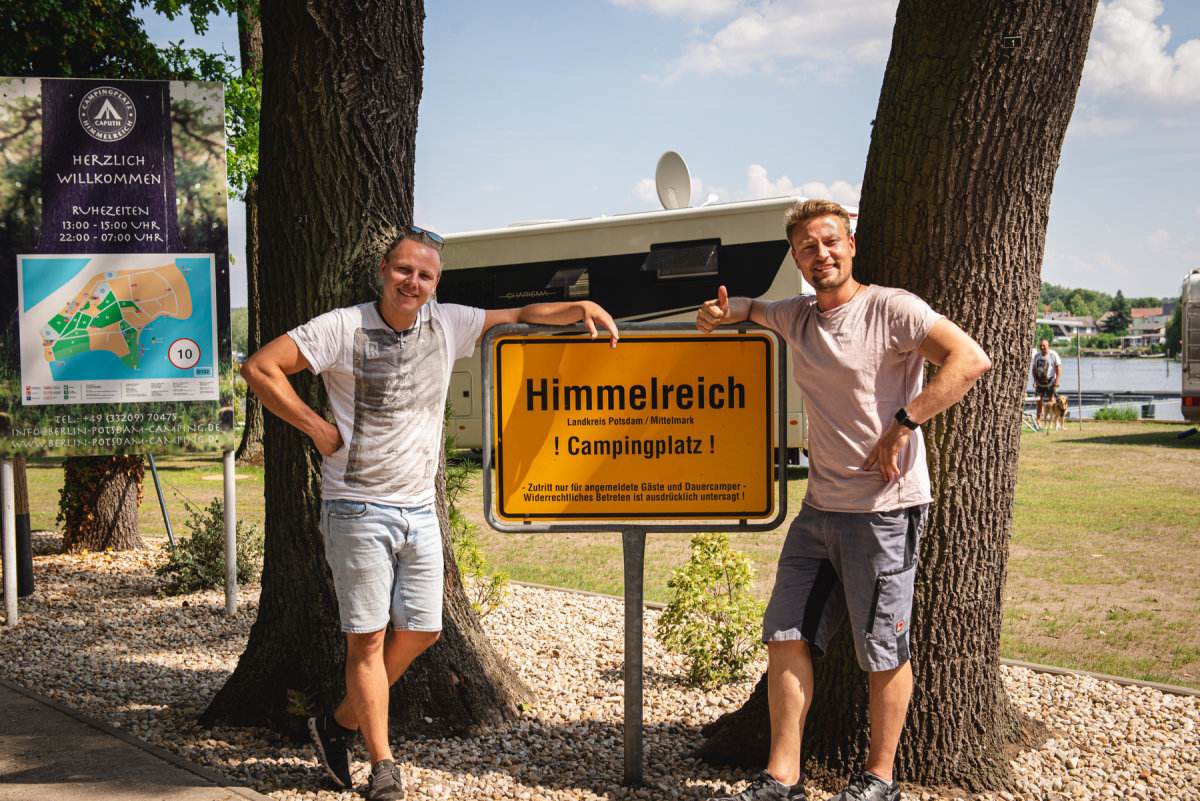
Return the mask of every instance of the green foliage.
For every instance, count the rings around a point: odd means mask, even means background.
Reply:
[[[229,183],[236,197],[243,198],[251,182],[256,177],[258,169],[259,131],[261,100],[261,64],[248,76],[230,75],[225,78],[226,123],[228,138],[227,166]]]
[[[1052,328],[1048,325],[1044,324],[1036,324],[1034,340],[1032,347],[1036,348],[1042,339],[1048,340],[1046,341],[1053,343],[1054,337]]]
[[[1133,320],[1129,305],[1119,289],[1108,309],[1112,314],[1107,320],[1104,327],[1106,333],[1120,336],[1126,333],[1131,325]]]
[[[201,509],[185,501],[185,506],[191,517],[186,524],[192,533],[190,537],[180,538],[176,547],[172,548],[169,543],[162,546],[168,560],[156,569],[157,575],[171,577],[171,583],[160,591],[167,595],[181,595],[205,589],[214,589],[225,585],[225,536],[224,505],[222,499],[214,498],[207,507]],[[246,528],[240,520],[236,523],[237,554],[237,579],[240,584],[256,582],[260,574],[265,540],[256,523]]]
[[[1183,306],[1182,301],[1175,309],[1166,327],[1164,337],[1165,341],[1164,345],[1164,349],[1169,357],[1175,357],[1181,352],[1182,330],[1182,314]]]
[[[1094,419],[1102,421],[1135,421],[1139,419],[1139,414],[1136,408],[1125,406],[1109,406],[1098,409],[1094,415]]]
[[[699,533],[691,539],[691,557],[688,563],[673,573],[667,585],[673,596],[660,619],[657,632],[658,638],[669,651],[684,655],[687,660],[686,681],[696,686],[717,687],[743,678],[745,667],[761,652],[760,629],[764,605],[749,593],[753,571],[748,557],[732,550],[725,533]]]
[[[465,578],[464,587],[476,613],[483,617],[502,604],[507,596],[509,575],[499,572],[489,573],[489,566],[475,536],[475,528],[458,506],[458,501],[471,481],[476,468],[475,463],[458,451],[451,427],[447,425],[444,445],[446,460],[446,493],[452,550],[459,571]],[[447,421],[452,415],[452,404],[446,403],[445,414]]]
[[[0,69],[0,75],[40,77],[93,77],[151,79],[163,77],[167,70],[166,61],[147,37],[132,0],[0,0]]]
[[[1081,337],[1080,347],[1090,349],[1110,349],[1117,348],[1120,343],[1120,338],[1117,334],[1104,333],[1086,337]]]
[[[249,340],[248,308],[244,307],[231,308],[230,320],[231,324],[231,350],[248,356]]]

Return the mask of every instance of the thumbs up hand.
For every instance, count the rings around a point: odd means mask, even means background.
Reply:
[[[696,326],[701,332],[709,333],[729,317],[729,302],[727,288],[723,285],[718,288],[718,295],[716,299],[705,302],[699,309],[697,315]]]

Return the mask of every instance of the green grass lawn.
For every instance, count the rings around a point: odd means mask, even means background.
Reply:
[[[1002,650],[1004,657],[1200,689],[1200,434],[1177,440],[1187,425],[1151,422],[1086,422],[1081,432],[1076,421],[1066,431],[1023,434],[1005,598]],[[622,545],[620,533],[500,533],[485,525],[478,472],[462,503],[492,570],[503,571],[516,580],[617,595],[623,595]],[[157,467],[176,537],[186,536],[184,501],[201,507],[222,494],[220,455],[158,458]],[[646,540],[645,595],[648,600],[668,601],[667,580],[688,559],[690,533],[649,533]],[[59,460],[29,460],[31,524],[34,529],[58,529],[55,519],[62,474]],[[773,531],[731,533],[732,546],[750,557],[755,569],[755,595],[766,598],[787,523]],[[263,523],[263,468],[237,466],[237,516],[249,523]],[[149,546],[165,542],[165,530],[151,475],[148,469],[139,521]],[[806,471],[794,469],[789,474],[789,511],[797,511],[806,486]]]

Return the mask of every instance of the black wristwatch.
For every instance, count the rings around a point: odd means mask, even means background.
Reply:
[[[906,409],[902,407],[895,415],[895,419],[897,422],[911,430],[916,430],[920,425],[911,419]]]

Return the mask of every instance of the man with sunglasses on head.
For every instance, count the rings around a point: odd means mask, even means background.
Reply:
[[[389,747],[387,718],[389,689],[415,658],[437,640],[442,626],[443,558],[441,530],[434,510],[436,473],[443,442],[444,407],[454,360],[470,355],[490,327],[510,323],[564,325],[583,320],[594,339],[603,326],[615,348],[619,333],[610,315],[591,301],[534,304],[495,311],[438,302],[431,299],[440,277],[443,239],[431,231],[408,225],[388,247],[379,266],[383,289],[379,301],[329,311],[273,340],[248,359],[240,372],[267,409],[309,436],[323,456],[321,531],[339,605],[340,622],[347,638],[346,697],[334,711],[308,720],[320,762],[339,787],[352,788],[348,751],[360,731],[372,763],[366,797],[372,801],[404,798],[403,784]],[[334,422],[329,422],[302,401],[287,378],[305,368],[323,377]]]
[[[920,425],[960,400],[990,366],[990,359],[972,338],[909,291],[859,283],[851,274],[855,245],[847,211],[831,201],[808,200],[789,210],[784,226],[795,264],[816,293],[773,302],[728,297],[724,287],[698,310],[697,327],[707,333],[719,325],[750,320],[778,331],[792,347],[794,378],[802,392],[809,423],[809,481],[803,504],[785,539],[763,625],[763,639],[768,648],[768,693],[771,741],[767,770],[743,792],[720,801],[805,800],[801,762],[801,736],[814,689],[812,657],[821,655],[844,616],[849,616],[859,666],[869,674],[870,747],[864,767],[832,801],[899,801],[900,791],[891,771],[912,690],[909,629],[918,544],[932,495]],[[922,388],[925,361],[940,365],[933,379]]]

